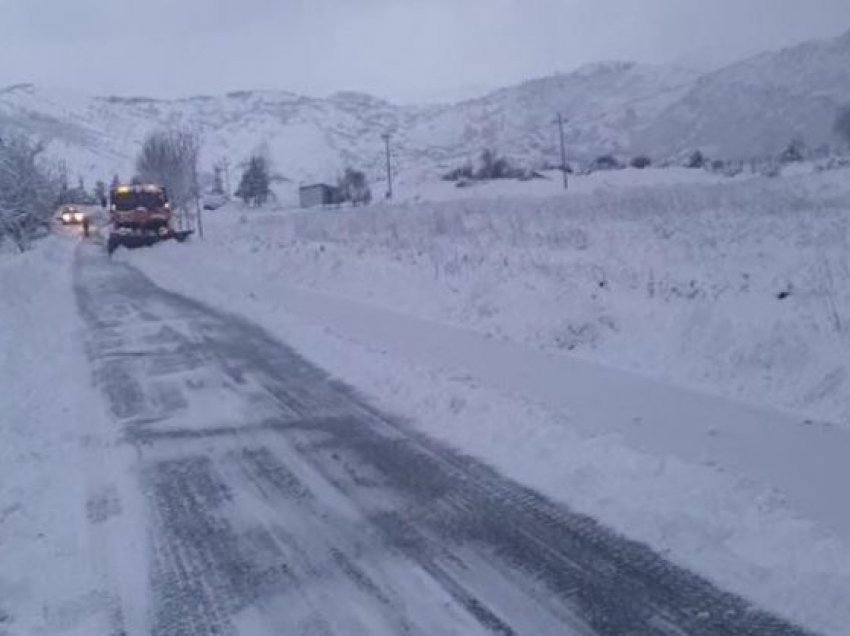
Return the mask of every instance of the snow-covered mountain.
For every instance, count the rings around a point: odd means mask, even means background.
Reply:
[[[676,101],[695,82],[696,74],[686,70],[616,62],[590,65],[572,73],[537,79],[472,100],[430,111],[417,118],[407,135],[408,151],[418,160],[429,159],[448,166],[466,158],[473,158],[485,147],[491,147],[502,153],[532,163],[559,161],[559,143],[555,117],[559,111],[568,119],[565,131],[571,158],[591,158],[605,152],[631,152],[636,134],[654,121],[660,111]]]
[[[105,97],[19,85],[0,90],[0,134],[16,129],[49,140],[52,155],[65,160],[72,171],[91,179],[131,175],[134,156],[147,132],[173,124],[196,128],[203,136],[203,167],[208,172],[213,164],[226,159],[235,172],[251,151],[262,149],[269,154],[278,173],[294,182],[333,179],[346,164],[364,168],[377,180],[383,175],[384,150],[381,134],[392,132],[395,168],[402,179],[443,172],[491,147],[529,166],[558,162],[558,140],[554,117],[560,111],[568,118],[566,133],[570,157],[584,160],[606,153],[630,154],[645,153],[660,158],[700,148],[717,157],[745,157],[777,152],[795,135],[813,146],[833,140],[832,126],[837,108],[850,100],[850,33],[844,36],[761,55],[703,76],[687,70],[619,62],[598,63],[569,73],[538,79],[455,104],[402,106],[359,93],[340,93],[322,99],[281,92],[240,92],[175,100]]]
[[[850,102],[850,31],[838,38],[812,41],[776,52],[764,53],[701,77],[683,97],[660,114],[645,134],[639,138],[640,143],[663,154],[698,147],[711,154],[727,157],[751,157],[755,155],[775,155],[796,136],[812,147],[836,142],[833,128],[837,110]]]
[[[50,140],[51,154],[64,159],[73,170],[88,177],[108,179],[116,173],[125,178],[132,174],[134,158],[145,136],[153,130],[168,126],[185,126],[197,130],[203,138],[203,168],[209,171],[214,164],[226,159],[234,169],[252,152],[262,150],[270,155],[277,172],[293,180],[332,178],[343,165],[376,165],[383,156],[382,131],[411,127],[411,120],[424,109],[395,106],[367,95],[342,93],[321,100],[282,92],[236,92],[214,97],[201,96],[178,100],[157,100],[145,98],[94,97],[62,91],[47,90],[29,85],[19,85],[0,91],[0,129],[21,129],[28,134]]]
[[[452,105],[400,106],[363,94],[347,92],[320,99],[279,92],[236,92],[214,97],[197,97],[170,101],[141,98],[103,98],[43,89],[29,85],[14,86],[0,92],[0,128],[21,128],[31,134],[50,139],[54,156],[62,156],[75,170],[90,177],[107,178],[116,172],[124,176],[132,172],[132,160],[147,132],[170,124],[194,127],[203,134],[205,169],[226,157],[235,166],[260,147],[269,153],[278,172],[294,181],[333,178],[346,164],[364,167],[376,177],[383,175],[384,157],[383,133],[392,132],[396,170],[405,175],[444,171],[492,147],[530,166],[558,161],[558,137],[554,119],[558,110],[569,116],[566,133],[572,157],[581,158],[611,151],[628,151],[634,134],[690,87],[696,76],[687,71],[619,63],[604,63],[522,84]]]

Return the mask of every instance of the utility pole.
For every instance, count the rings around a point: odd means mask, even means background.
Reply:
[[[561,113],[558,113],[557,122],[559,127],[560,141],[561,167],[563,178],[563,182],[564,190],[568,190],[568,179],[566,158],[566,154],[564,134],[564,119]]]
[[[197,155],[195,155],[195,159],[192,168],[193,192],[195,201],[196,215],[199,237],[203,240],[204,236],[201,199],[202,197],[198,172]]]
[[[390,152],[390,133],[385,133],[381,136],[385,143],[386,153],[386,168],[388,188],[386,195],[386,199],[392,199],[393,194],[392,181],[391,159]]]
[[[195,201],[197,222],[199,234],[199,236],[202,240],[204,237],[203,225],[202,216],[202,207],[200,203],[200,196],[196,196]]]
[[[200,239],[204,239],[201,198],[202,198],[198,170],[198,157],[197,152],[198,146],[195,144],[195,152],[193,161],[191,167],[192,191],[195,207],[195,218],[197,225]]]
[[[224,186],[227,197],[229,200],[232,195],[230,176],[230,163],[227,157],[224,157],[220,162],[220,166],[222,167],[224,174]]]

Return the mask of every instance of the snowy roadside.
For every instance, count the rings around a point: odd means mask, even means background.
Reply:
[[[289,285],[285,249],[264,249],[277,238],[269,231],[277,221],[247,223],[233,235],[227,231],[237,225],[221,217],[210,219],[207,241],[118,254],[150,275],[158,284],[251,319],[387,408],[408,418],[412,425],[490,463],[505,474],[611,526],[769,609],[827,634],[840,635],[850,621],[850,534],[841,502],[849,471],[817,471],[822,459],[830,469],[838,465],[848,437],[839,429],[804,425],[795,417],[674,388],[563,356],[556,356],[372,304],[348,300],[331,288],[328,295]],[[401,309],[415,313],[404,301],[431,289],[421,285],[408,294],[399,293]],[[379,283],[393,272],[376,267],[371,272]],[[356,259],[335,265],[338,276]],[[324,263],[324,256],[314,251],[309,257]]]
[[[94,392],[84,348],[84,334],[76,309],[72,278],[72,261],[76,240],[55,235],[39,242],[24,255],[0,255],[0,505],[0,634],[111,634],[118,623],[139,627],[141,619],[104,590],[131,587],[139,574],[145,576],[139,536],[113,506],[129,507],[123,469],[132,460],[116,449],[98,396]],[[118,524],[121,546],[105,537],[114,524]],[[135,599],[143,587],[134,587]]]
[[[592,360],[757,403],[798,410],[813,418],[837,422],[850,421],[850,324],[850,243],[845,216],[850,204],[847,170],[788,179],[739,181],[721,185],[674,185],[544,199],[511,198],[379,207],[359,211],[309,212],[281,217],[261,216],[243,227],[222,215],[210,220],[222,223],[216,238],[234,252],[265,257],[283,281],[459,325],[547,350],[566,350]]]

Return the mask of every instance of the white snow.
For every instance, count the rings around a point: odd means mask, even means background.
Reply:
[[[134,500],[125,468],[131,464],[123,449],[114,448],[114,432],[109,430],[101,400],[91,387],[91,372],[84,351],[84,336],[73,295],[71,263],[75,241],[67,236],[40,240],[35,249],[22,255],[0,253],[0,442],[0,634],[78,634],[82,636],[110,633],[117,614],[142,634],[144,620],[104,590],[130,590],[125,598],[142,599],[146,585],[143,529],[133,527],[129,514],[94,526],[87,517],[88,505],[101,495],[121,497],[124,507],[132,507]],[[123,524],[107,533],[107,524]]]
[[[525,181],[514,180],[472,181],[463,187],[458,187],[454,181],[407,180],[402,176],[395,190],[394,199],[406,203],[423,201],[432,202],[471,200],[486,200],[512,198],[550,198],[564,194],[563,178],[560,171],[539,171],[542,177]],[[628,169],[599,171],[588,174],[568,175],[568,194],[587,194],[601,191],[628,188],[700,183],[707,184],[728,182],[731,178],[704,170],[672,167],[668,168]],[[808,164],[802,169],[806,174],[812,173],[812,166]],[[753,176],[749,172],[736,179],[745,179]]]
[[[850,34],[758,56],[709,74],[611,61],[449,105],[398,106],[355,92],[320,99],[279,92],[245,92],[172,101],[94,96],[22,85],[0,90],[0,124],[47,141],[50,155],[89,181],[131,176],[134,156],[147,132],[165,125],[189,125],[203,134],[202,172],[227,159],[233,190],[245,157],[259,150],[273,159],[278,210],[255,211],[231,205],[205,215],[206,240],[118,254],[170,289],[250,318],[415,427],[487,462],[506,475],[655,549],[660,553],[771,610],[827,635],[846,636],[850,622],[850,312],[850,170],[837,158],[785,166],[780,178],[768,179],[746,172],[732,180],[704,170],[660,169],[610,171],[571,177],[567,194],[556,171],[541,180],[480,183],[463,188],[431,179],[490,147],[526,167],[559,160],[554,113],[564,112],[570,160],[649,153],[656,161],[700,148],[712,157],[774,156],[795,136],[812,147],[834,143],[834,112],[850,99]],[[148,633],[145,517],[129,446],[122,444],[93,382],[73,289],[74,236],[59,233],[22,255],[0,251],[0,634],[109,634],[120,625],[133,634]],[[296,210],[298,184],[333,180],[347,164],[367,171],[377,200],[385,187],[383,133],[392,131],[396,200],[361,209]],[[210,399],[201,408],[221,415],[222,404]],[[101,518],[91,510],[119,506]]]
[[[837,422],[848,421],[850,409],[845,356],[848,334],[850,255],[844,210],[850,198],[848,171],[839,170],[784,179],[724,180],[701,171],[671,169],[601,173],[575,179],[569,196],[552,196],[553,185],[545,181],[491,183],[459,190],[439,184],[408,192],[409,202],[391,209],[378,206],[363,210],[311,211],[289,215],[246,213],[247,224],[239,224],[227,209],[207,216],[213,232],[219,220],[224,224],[217,235],[233,252],[253,254],[270,251],[268,261],[287,282],[370,302],[421,316],[462,325],[544,349],[562,349],[606,363],[721,392],[740,399],[803,411],[811,416]],[[453,191],[461,192],[461,200],[449,201]]]
[[[639,540],[763,606],[827,634],[844,634],[850,621],[850,515],[844,489],[850,478],[850,401],[847,378],[850,253],[845,218],[850,202],[850,180],[846,171],[719,183],[686,183],[661,171],[646,173],[654,186],[588,188],[560,196],[489,196],[437,203],[424,200],[432,190],[421,190],[419,201],[353,210],[276,213],[223,209],[206,215],[207,240],[115,255],[139,266],[162,285],[247,316],[423,430],[489,462],[504,473]]]
[[[834,145],[842,142],[835,133],[833,127],[838,109],[850,100],[850,31],[837,38],[810,41],[778,51],[762,53],[700,77],[680,99],[662,112],[637,137],[639,143],[658,149],[700,148],[710,154],[731,157],[774,156],[783,150],[793,138],[801,139],[812,148],[825,144]]]

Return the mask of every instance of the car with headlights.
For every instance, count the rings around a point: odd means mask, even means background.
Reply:
[[[86,217],[85,212],[76,206],[72,205],[65,205],[60,208],[59,217],[63,225],[77,225],[82,224]]]

